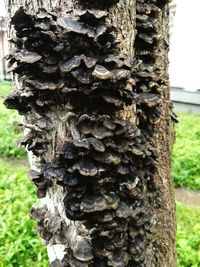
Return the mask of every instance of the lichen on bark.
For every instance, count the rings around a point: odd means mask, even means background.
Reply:
[[[176,267],[174,244],[174,212],[169,212],[173,207],[173,197],[170,173],[170,164],[172,125],[170,111],[168,78],[167,71],[167,55],[168,39],[166,27],[167,23],[167,2],[154,0],[104,1],[70,1],[33,1],[30,7],[26,1],[19,2],[14,9],[8,2],[8,9],[11,15],[10,28],[11,51],[8,57],[9,66],[14,75],[16,89],[5,100],[6,107],[17,109],[24,119],[25,136],[21,143],[29,152],[31,165],[30,178],[37,188],[37,195],[40,199],[40,204],[31,208],[30,215],[37,221],[37,230],[48,249],[51,267],[56,266],[139,266],[169,266]],[[167,242],[161,238],[161,226],[158,218],[170,228],[164,231]],[[163,125],[167,125],[169,128],[166,134]],[[168,147],[167,154],[163,153],[162,149]]]

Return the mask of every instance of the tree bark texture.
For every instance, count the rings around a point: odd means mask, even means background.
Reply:
[[[37,188],[37,195],[40,199],[40,203],[31,209],[30,214],[37,222],[37,230],[47,247],[51,266],[88,266],[173,267],[177,266],[175,244],[175,215],[173,185],[171,178],[171,150],[173,138],[173,116],[169,99],[168,64],[168,3],[163,0],[100,0],[57,0],[42,1],[8,1],[7,6],[10,16],[10,36],[11,50],[8,58],[10,69],[13,73],[15,89],[5,100],[6,107],[17,109],[23,116],[25,136],[21,143],[28,151],[31,165],[30,178]]]

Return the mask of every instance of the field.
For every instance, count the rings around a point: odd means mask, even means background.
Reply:
[[[20,121],[18,113],[4,108],[2,99],[0,99],[0,195],[0,223],[1,227],[0,234],[0,267],[25,267],[30,265],[34,267],[43,267],[47,266],[47,254],[36,233],[34,222],[29,219],[28,212],[32,204],[37,201],[34,193],[35,189],[27,178],[27,168],[24,163],[26,156],[24,150],[13,146],[22,135],[21,130],[17,123]],[[177,132],[176,143],[174,147],[173,162],[173,174],[175,186],[184,186],[196,190],[200,189],[200,152],[198,148],[200,145],[200,116],[188,114],[180,114],[179,118],[180,122],[176,127]],[[177,203],[177,248],[179,259],[179,267],[200,267],[200,208],[193,208]],[[7,82],[0,82],[0,95],[3,96],[10,90],[11,84]]]

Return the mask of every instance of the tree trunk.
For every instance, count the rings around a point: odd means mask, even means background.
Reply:
[[[51,266],[115,266],[121,267],[125,266],[172,267],[177,266],[175,244],[175,214],[173,184],[171,178],[171,150],[173,139],[173,115],[170,108],[168,74],[168,5],[166,0],[100,0],[50,0],[42,1],[12,0],[6,4],[11,17],[10,30],[11,51],[8,58],[10,68],[14,75],[15,91],[6,98],[5,103],[7,107],[17,109],[23,116],[25,136],[21,143],[28,150],[31,167],[30,178],[37,187],[37,194],[40,199],[40,205],[33,207],[29,213],[37,222],[37,229],[47,248]]]

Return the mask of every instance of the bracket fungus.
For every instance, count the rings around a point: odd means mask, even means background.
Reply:
[[[166,84],[157,54],[162,38],[159,27],[162,14],[161,1],[151,1],[137,0],[135,51],[135,59],[130,58],[118,48],[123,45],[122,37],[114,26],[109,25],[109,8],[118,4],[119,0],[79,0],[75,9],[57,15],[42,8],[33,14],[20,6],[11,19],[15,34],[10,40],[14,48],[8,57],[8,63],[13,73],[18,76],[20,87],[5,98],[5,103],[8,108],[14,108],[24,115],[28,132],[21,143],[39,159],[40,171],[30,171],[30,179],[37,187],[37,195],[41,198],[45,197],[47,192],[53,193],[50,187],[58,188],[64,195],[61,206],[67,218],[68,225],[57,215],[51,214],[48,207],[32,208],[30,214],[36,220],[38,232],[47,243],[66,245],[66,256],[61,260],[56,260],[51,263],[51,267],[79,266],[84,267],[94,266],[103,267],[146,266],[146,257],[144,252],[153,240],[147,226],[153,230],[155,223],[153,219],[152,208],[149,201],[156,190],[153,179],[156,168],[157,155],[151,134],[151,130],[160,119],[160,108],[163,98],[162,86]],[[69,237],[67,228],[72,220],[74,225],[81,226],[91,234],[87,240],[83,234],[77,235],[73,243]],[[47,153],[53,149],[52,155]],[[124,112],[126,116],[119,116]],[[134,105],[134,110],[129,108]]]

